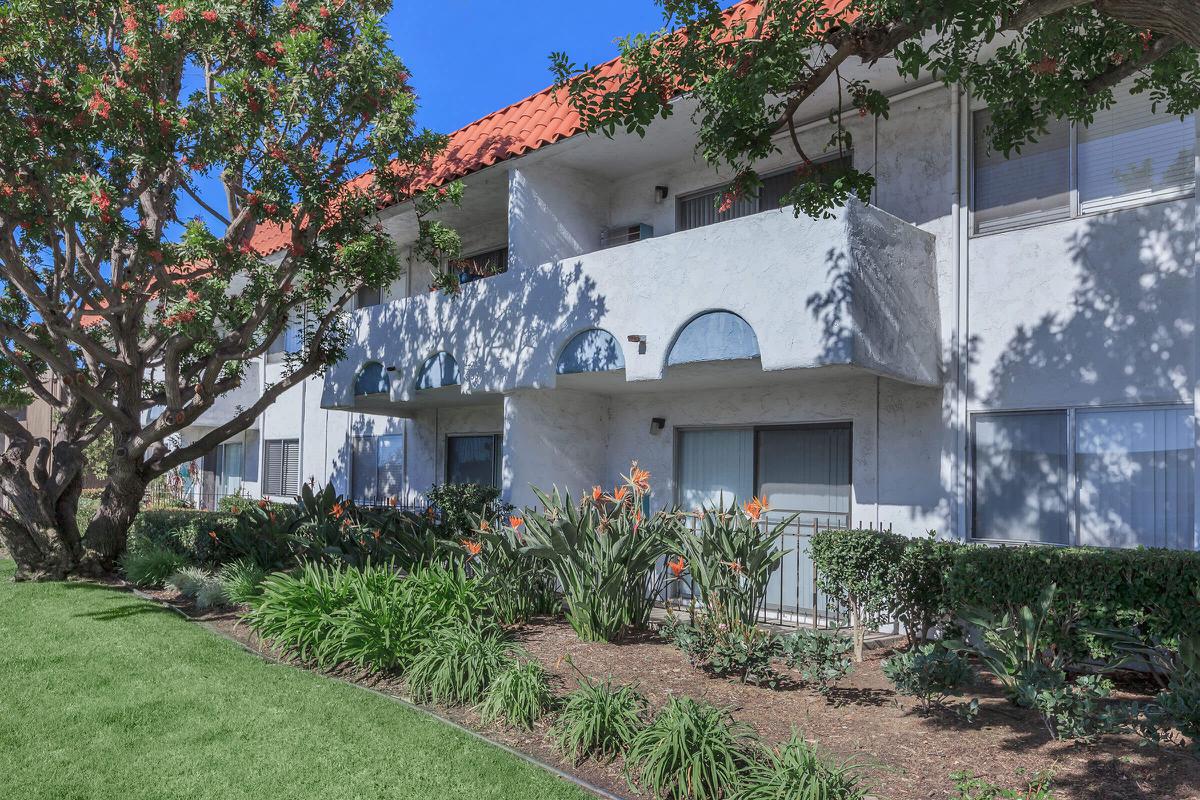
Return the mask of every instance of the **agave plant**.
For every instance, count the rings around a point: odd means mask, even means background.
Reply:
[[[694,531],[683,525],[675,526],[671,546],[684,561],[703,602],[714,608],[719,607],[730,618],[748,625],[753,624],[764,599],[767,583],[789,551],[777,547],[786,528],[796,518],[795,513],[771,526],[763,516],[768,506],[756,497],[740,507],[735,503],[728,508],[706,507],[698,512],[699,521]]]
[[[586,641],[613,641],[626,627],[646,625],[656,593],[649,584],[654,566],[666,550],[666,542],[679,522],[673,516],[661,513],[650,516],[643,511],[643,499],[649,487],[647,472],[638,469],[635,463],[624,483],[607,496],[596,486],[591,496],[576,504],[568,493],[535,491],[545,509],[544,513],[530,513],[524,518],[514,517],[509,526],[520,533],[530,554],[545,560],[560,583],[566,599],[568,620],[580,638]]]

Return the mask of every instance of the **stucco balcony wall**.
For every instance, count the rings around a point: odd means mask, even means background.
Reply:
[[[939,318],[933,236],[878,209],[854,203],[830,219],[795,218],[790,211],[769,212],[532,267],[520,268],[464,286],[457,298],[435,293],[402,299],[356,312],[347,358],[328,374],[322,400],[326,408],[387,410],[395,413],[429,404],[430,392],[414,389],[422,363],[437,352],[449,352],[458,363],[462,398],[556,386],[556,364],[562,348],[580,331],[599,327],[613,334],[623,351],[626,383],[663,379],[670,348],[683,327],[703,312],[725,309],[742,317],[755,330],[763,373],[834,366],[855,368],[914,385],[933,386],[941,384]],[[389,369],[389,392],[384,396],[354,397],[357,371],[367,362],[379,362]],[[630,336],[644,336],[644,354]]]

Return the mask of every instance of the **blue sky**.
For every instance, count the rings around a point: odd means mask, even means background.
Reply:
[[[446,134],[552,84],[549,56],[553,51],[566,51],[577,64],[602,62],[616,55],[615,39],[626,34],[655,31],[662,26],[661,9],[651,0],[610,0],[604,3],[584,3],[573,0],[396,0],[385,19],[394,50],[406,64],[419,97],[418,125]],[[180,220],[202,217],[217,230],[222,226],[189,198],[181,195],[176,209]],[[200,193],[223,209],[220,186],[215,176],[197,180]],[[171,233],[179,235],[182,225],[175,225]]]
[[[604,2],[580,2],[571,0],[397,0],[386,20],[395,50],[408,66],[421,103],[419,123],[444,134],[548,86],[552,82],[548,57],[552,51],[565,50],[576,63],[605,61],[616,54],[614,39],[625,34],[653,31],[662,25],[661,9],[651,0],[608,0]]]

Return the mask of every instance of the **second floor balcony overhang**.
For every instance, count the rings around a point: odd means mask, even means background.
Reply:
[[[933,236],[880,210],[854,202],[830,219],[795,218],[790,210],[768,212],[531,267],[523,267],[464,286],[456,297],[436,293],[406,298],[355,312],[353,337],[346,359],[328,373],[323,396],[324,407],[400,415],[425,407],[483,403],[511,391],[565,387],[589,391],[665,390],[800,378],[812,370],[857,371],[922,386],[941,384],[939,314]]]

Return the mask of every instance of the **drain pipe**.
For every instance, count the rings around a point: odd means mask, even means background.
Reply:
[[[967,487],[966,472],[966,400],[965,391],[966,369],[966,342],[965,333],[967,310],[967,288],[963,273],[967,262],[962,252],[965,242],[962,229],[963,217],[962,211],[964,172],[963,166],[961,86],[955,82],[950,88],[952,174],[953,178],[951,215],[953,249],[952,260],[954,279],[955,309],[952,351],[954,369],[951,420],[954,436],[953,474],[951,481],[956,539],[965,541],[967,537],[966,522]]]

